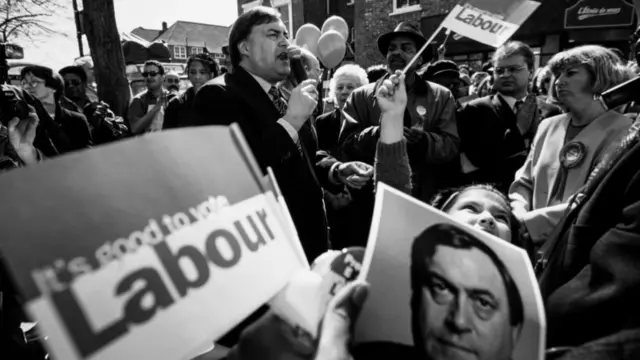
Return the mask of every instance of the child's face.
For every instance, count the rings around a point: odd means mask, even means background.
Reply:
[[[457,220],[468,224],[502,239],[511,243],[511,232],[510,209],[508,204],[497,194],[491,191],[484,189],[470,189],[462,192],[447,213]]]

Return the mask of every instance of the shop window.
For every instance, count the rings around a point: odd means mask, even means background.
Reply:
[[[184,46],[174,46],[174,58],[179,59],[185,59],[187,58],[186,47]]]
[[[409,12],[421,11],[420,0],[393,0],[393,13],[389,15],[401,14]]]

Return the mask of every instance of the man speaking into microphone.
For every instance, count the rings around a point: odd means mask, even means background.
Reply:
[[[290,44],[286,27],[275,9],[260,6],[252,9],[241,15],[232,26],[229,36],[229,49],[233,72],[210,81],[198,91],[195,101],[198,125],[229,125],[234,122],[239,124],[263,172],[269,167],[273,169],[289,209],[307,257],[311,261],[329,248],[327,222],[324,208],[322,187],[336,193],[346,182],[351,186],[363,186],[373,175],[372,168],[363,164],[341,163],[324,152],[318,150],[317,136],[299,136],[298,132],[308,120],[317,105],[318,97],[315,80],[304,80],[293,89],[287,103],[276,85],[287,78],[291,71],[291,57],[300,57],[300,49]]]

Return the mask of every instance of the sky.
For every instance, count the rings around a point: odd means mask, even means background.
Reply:
[[[179,20],[219,25],[228,26],[237,18],[237,0],[113,0],[117,25],[120,32],[129,32],[139,26],[149,29],[160,29],[163,21],[167,22],[168,26]],[[55,70],[70,64],[79,56],[79,52],[72,9],[71,0],[57,0],[64,4],[68,3],[68,7],[46,19],[50,26],[62,34],[41,36],[36,38],[34,42],[24,39],[16,39],[10,40],[24,47],[26,61],[31,61],[49,66]],[[85,54],[89,49],[85,38],[84,45]],[[82,0],[77,0],[81,7]]]

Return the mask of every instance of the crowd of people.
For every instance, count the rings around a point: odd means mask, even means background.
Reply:
[[[0,168],[6,170],[35,164],[57,156],[157,131],[195,126],[239,124],[262,171],[273,168],[309,263],[327,250],[366,245],[372,220],[376,182],[383,182],[437,208],[456,219],[525,249],[537,273],[547,318],[547,359],[640,359],[640,210],[640,151],[637,114],[633,102],[610,110],[601,100],[601,93],[639,75],[638,64],[615,51],[598,45],[580,46],[557,53],[542,67],[535,69],[535,53],[523,42],[509,41],[496,50],[491,60],[476,72],[445,59],[443,47],[438,60],[422,56],[405,72],[401,73],[427,41],[415,25],[404,22],[378,38],[378,49],[387,62],[365,69],[356,64],[345,64],[331,74],[329,96],[324,99],[318,94],[325,70],[313,52],[292,45],[284,23],[274,9],[259,6],[239,16],[229,34],[230,62],[224,70],[207,53],[190,56],[186,68],[190,88],[179,93],[176,80],[158,61],[147,61],[142,72],[147,87],[133,97],[127,113],[117,117],[89,89],[91,80],[82,66],[67,66],[57,73],[44,66],[27,66],[21,71],[22,88],[3,86],[29,105],[29,116],[2,119],[0,127]],[[261,309],[218,342],[230,349],[228,359],[306,358],[333,359],[364,358],[350,347],[352,326],[366,297],[367,284],[355,283],[342,290],[328,308],[318,341],[305,341],[265,309]],[[16,296],[8,290],[9,279],[3,273],[0,288],[5,295],[2,304],[0,351],[27,351],[28,346],[19,324],[26,320]],[[457,325],[448,326],[446,334],[457,339],[474,338],[476,329]],[[456,359],[433,354],[416,342],[415,358]],[[300,58],[306,72],[306,79],[295,79],[291,60]]]

